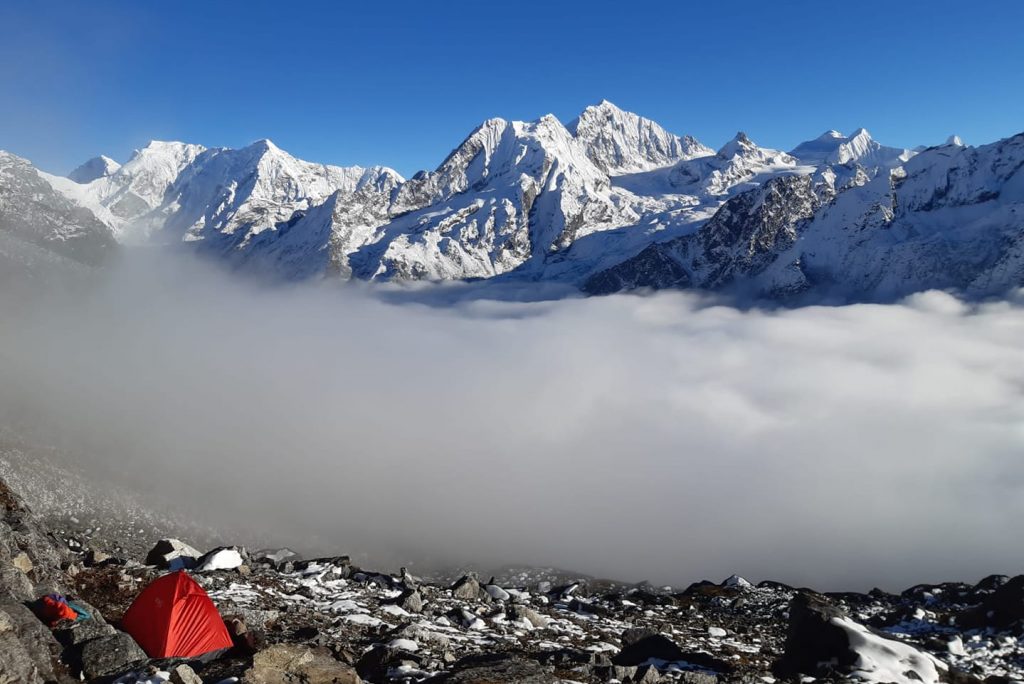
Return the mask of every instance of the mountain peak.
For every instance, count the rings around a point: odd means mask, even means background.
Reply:
[[[603,171],[612,175],[641,172],[671,165],[685,159],[709,155],[713,152],[689,136],[682,138],[669,132],[654,121],[624,110],[607,100],[602,100],[599,104],[587,106],[577,118],[567,125],[568,129],[584,147],[589,158]]]
[[[945,144],[949,146],[956,146],[960,147],[965,146],[960,136],[954,134],[949,136],[946,141]]]
[[[101,155],[87,161],[68,174],[68,178],[80,184],[87,184],[94,180],[112,175],[122,166],[111,158]]]
[[[757,149],[757,146],[750,139],[744,131],[738,131],[735,136],[718,150],[717,156],[726,159],[745,154]]]
[[[596,104],[587,106],[584,111],[590,110],[593,111],[598,111],[612,113],[625,113],[625,111],[607,99],[603,99]]]

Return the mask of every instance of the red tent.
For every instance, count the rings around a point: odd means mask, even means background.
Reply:
[[[161,576],[144,589],[125,614],[122,621],[122,628],[131,635],[151,658],[178,657],[193,657],[232,647],[232,641],[217,609],[205,591],[184,570]]]

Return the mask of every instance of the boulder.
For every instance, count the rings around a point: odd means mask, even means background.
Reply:
[[[193,669],[186,664],[181,664],[169,669],[170,676],[168,681],[172,684],[203,684],[202,679],[197,675]]]
[[[488,584],[483,587],[483,589],[494,601],[508,601],[511,599],[511,595],[501,587],[495,584]]]
[[[659,633],[655,633],[638,639],[624,646],[620,652],[611,659],[615,665],[638,666],[654,659],[672,662],[685,660],[686,653],[669,638]]]
[[[1007,583],[1010,579],[1010,577],[1005,575],[993,574],[985,577],[976,584],[974,588],[978,591],[994,591]]]
[[[1024,575],[1020,575],[1004,581],[987,578],[986,586],[993,589],[982,600],[979,606],[964,612],[959,619],[960,624],[969,628],[977,628],[992,627],[1004,629],[1024,620]]]
[[[941,675],[947,674],[949,668],[929,655],[905,643],[891,639],[853,621],[844,612],[827,601],[823,596],[802,592],[794,597],[789,606],[789,622],[784,653],[774,667],[777,674],[788,677],[803,675],[832,678],[838,677],[891,682],[898,684],[938,684]]]
[[[271,565],[277,568],[286,562],[294,562],[300,560],[299,554],[287,548],[281,548],[279,549],[263,549],[252,554],[252,561],[255,563],[262,563]]]
[[[80,622],[74,622],[67,626],[54,630],[53,634],[60,643],[68,647],[78,645],[94,639],[114,634],[118,631],[110,625],[95,619],[90,619]]]
[[[732,672],[733,666],[727,662],[703,652],[684,651],[674,642],[663,634],[640,628],[632,628],[624,631],[622,636],[623,648],[612,659],[612,664],[626,666],[641,666],[651,660],[657,660],[669,662],[684,662],[711,671],[722,673]]]
[[[845,631],[831,622],[833,618],[844,617],[845,613],[821,596],[801,591],[792,599],[789,606],[789,620],[783,657],[775,665],[776,672],[784,675],[817,674],[820,662],[834,659],[835,665],[840,671],[847,670],[854,664],[856,656],[850,649]]]
[[[304,684],[361,684],[362,681],[353,668],[336,660],[327,652],[321,649],[314,650],[304,646],[288,644],[277,644],[256,654],[251,668],[245,672],[244,681],[250,684],[288,684],[300,682]]]
[[[465,600],[475,600],[480,598],[481,592],[481,588],[477,579],[471,575],[464,575],[452,585],[451,589],[453,597]]]
[[[745,590],[753,588],[753,584],[739,575],[733,574],[722,582],[720,586],[741,589]]]
[[[146,655],[130,635],[123,632],[117,632],[111,635],[102,637],[85,642],[81,647],[80,662],[81,670],[86,679],[91,679],[119,674],[148,659]]]
[[[555,675],[552,667],[542,665],[539,662],[505,654],[492,654],[481,656],[472,656],[458,661],[448,673],[432,680],[452,684],[553,684],[560,680]]]
[[[389,645],[379,644],[375,645],[361,656],[355,666],[358,673],[364,680],[376,682],[386,680],[388,671],[403,664],[418,665],[420,658],[413,652],[418,648],[415,642],[408,639],[395,639]]]
[[[17,602],[25,602],[33,600],[35,596],[34,586],[25,573],[17,568],[12,566],[0,567],[0,600],[6,599]]]
[[[403,609],[412,613],[419,613],[423,610],[424,602],[419,591],[415,589],[407,589],[396,599],[396,604]]]
[[[148,552],[144,563],[163,569],[177,570],[194,568],[201,554],[196,549],[177,539],[162,539]]]
[[[0,564],[5,572],[17,572],[31,575],[31,583],[59,583],[63,577],[62,569],[71,558],[66,547],[57,543],[55,539],[37,519],[20,497],[7,487],[6,483],[0,478]],[[4,582],[0,579],[0,594],[4,593]],[[16,600],[31,600],[34,596]]]
[[[5,683],[42,684],[46,681],[37,664],[16,633],[14,623],[6,612],[0,611],[0,681]]]
[[[243,548],[232,546],[222,546],[214,549],[205,554],[198,559],[195,569],[198,572],[202,572],[218,570],[232,570],[240,568],[244,564],[247,554]]]
[[[31,669],[43,679],[50,681],[56,678],[53,667],[54,661],[60,655],[61,648],[50,632],[31,610],[19,603],[2,603],[0,607],[0,682],[13,681],[22,681],[18,679],[5,679],[5,671],[8,677],[14,672],[26,673]],[[10,669],[5,670],[2,663],[9,659],[12,665]],[[31,664],[33,668],[27,668],[26,660]]]
[[[507,615],[513,620],[524,620],[528,622],[535,628],[543,628],[547,626],[549,622],[548,618],[527,606],[515,604],[508,607]]]

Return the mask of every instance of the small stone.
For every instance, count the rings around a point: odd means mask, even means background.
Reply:
[[[28,554],[22,551],[15,556],[11,561],[12,565],[22,571],[23,573],[27,574],[33,570],[34,564]]]
[[[91,549],[86,556],[86,565],[92,567],[103,563],[111,558],[110,555],[102,551]]]

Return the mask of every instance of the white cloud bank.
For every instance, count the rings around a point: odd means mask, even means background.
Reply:
[[[927,292],[899,305],[740,311],[679,293],[522,304],[476,301],[444,308],[386,301],[356,287],[267,289],[201,271],[169,273],[140,264],[122,269],[98,290],[2,308],[0,409],[30,413],[92,460],[138,486],[173,491],[183,505],[225,526],[240,524],[289,544],[315,534],[324,553],[359,552],[428,557],[432,562],[535,563],[628,579],[680,583],[735,573],[825,588],[901,588],[914,582],[1024,572],[1024,548],[1017,542],[1024,509],[1024,308],[1009,302],[968,307],[945,293]]]

